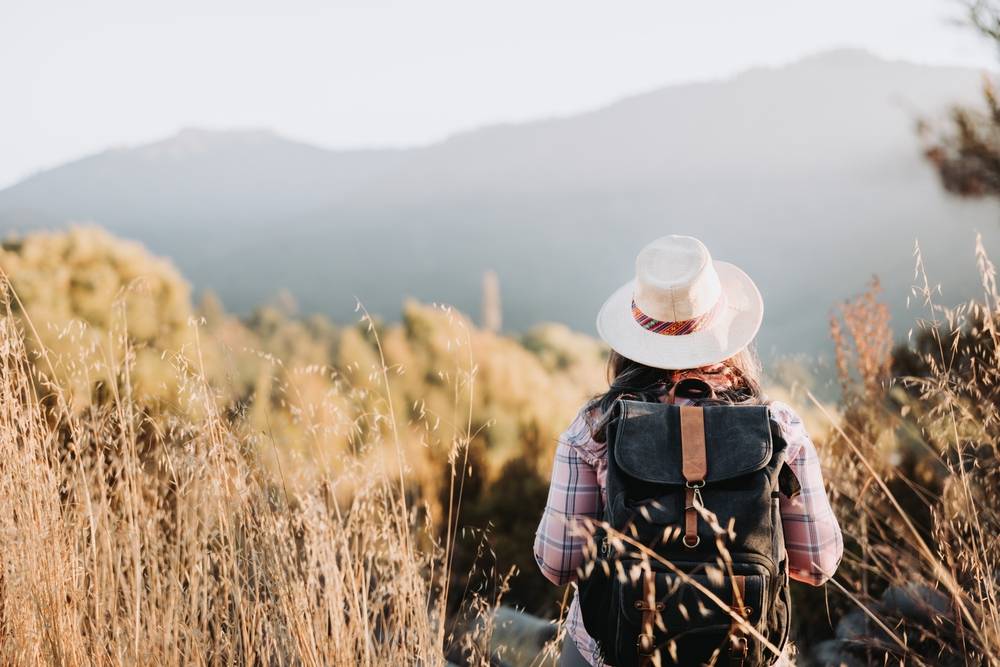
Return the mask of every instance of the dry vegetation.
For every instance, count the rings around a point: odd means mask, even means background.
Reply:
[[[935,302],[937,290],[929,284],[916,249],[918,285],[911,300],[929,313],[910,333],[910,344],[893,349],[887,311],[877,303],[877,281],[866,295],[843,305],[832,326],[844,395],[842,418],[821,450],[827,459],[827,481],[836,497],[841,523],[851,543],[834,585],[844,597],[839,602],[837,640],[821,644],[814,654],[851,664],[1000,665],[1000,502],[998,452],[1000,429],[1000,306],[995,271],[980,243],[976,246],[983,283],[983,297],[956,308],[944,308]]]
[[[385,326],[363,314],[360,326],[340,328],[320,319],[302,322],[276,308],[261,309],[244,323],[210,302],[193,311],[186,286],[171,266],[96,229],[77,229],[64,234],[41,234],[5,244],[0,263],[5,272],[0,330],[3,398],[0,453],[4,560],[0,576],[0,664],[439,664],[445,655],[476,662],[488,652],[489,626],[479,623],[502,593],[507,571],[497,570],[482,531],[474,535],[464,516],[522,509],[524,497],[503,497],[509,469],[544,486],[541,470],[548,446],[601,372],[601,351],[594,342],[559,327],[541,327],[519,341],[479,331],[450,309],[407,304],[403,325]],[[547,600],[557,592],[538,588]]]
[[[0,629],[0,659],[5,664],[434,664],[440,662],[447,630],[441,593],[447,550],[420,520],[396,477],[353,469],[293,493],[255,462],[254,446],[222,417],[216,397],[202,375],[185,375],[179,384],[189,400],[201,406],[199,419],[150,425],[128,392],[129,362],[120,366],[125,392],[115,394],[109,404],[73,413],[70,398],[30,362],[9,306],[0,323],[0,448],[0,497],[7,510],[3,515],[2,625]],[[150,428],[171,433],[165,446],[150,446],[140,434]],[[346,478],[354,482],[350,501],[341,501],[338,486]]]
[[[489,663],[494,609],[502,597],[550,614],[561,594],[531,579],[530,537],[540,511],[554,436],[601,378],[600,347],[559,327],[538,329],[519,341],[480,331],[450,310],[408,304],[402,325],[385,326],[363,314],[360,327],[340,328],[319,319],[303,321],[270,307],[241,322],[210,302],[192,310],[186,288],[173,269],[93,229],[8,243],[0,259],[5,274],[0,326],[0,500],[3,504],[0,576],[0,664],[378,664]],[[952,311],[937,307],[927,283],[915,293],[930,315],[914,329],[910,346],[893,349],[887,314],[874,290],[841,308],[834,328],[844,400],[827,436],[817,438],[848,543],[848,555],[826,600],[823,593],[796,589],[800,664],[1000,664],[998,407],[1000,299],[992,266],[980,251],[984,297]]]

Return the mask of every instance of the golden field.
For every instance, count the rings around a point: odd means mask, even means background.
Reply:
[[[557,622],[563,596],[536,573],[530,549],[556,439],[582,403],[604,383],[604,349],[597,341],[557,325],[542,325],[517,338],[487,332],[448,307],[406,303],[399,324],[386,324],[359,308],[359,323],[340,327],[320,317],[302,318],[281,301],[238,319],[209,296],[193,305],[189,286],[168,262],[92,227],[9,240],[0,253],[4,299],[0,313],[0,481],[2,552],[0,571],[0,663],[15,665],[275,664],[279,665],[489,664],[521,653],[493,642],[497,605],[508,603]],[[915,291],[927,312],[906,346],[897,346],[876,288],[835,310],[832,326],[842,398],[836,407],[817,401],[800,387],[771,385],[808,414],[848,543],[842,570],[825,590],[796,590],[798,664],[823,664],[826,655],[847,664],[979,665],[1000,663],[998,436],[1000,432],[1000,304],[991,263],[979,252],[984,297],[954,309],[939,308],[927,283]],[[533,664],[552,659],[554,643]]]

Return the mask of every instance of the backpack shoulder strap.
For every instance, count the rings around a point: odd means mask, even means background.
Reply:
[[[783,461],[778,474],[778,490],[788,499],[794,498],[800,494],[802,489],[800,481],[787,461]],[[770,418],[772,433],[772,437],[776,436],[781,438],[784,442],[784,435],[780,423],[773,416],[769,407]]]
[[[797,496],[801,493],[801,484],[795,473],[787,462],[783,462],[778,475],[778,483],[779,491],[788,498],[793,498]]]

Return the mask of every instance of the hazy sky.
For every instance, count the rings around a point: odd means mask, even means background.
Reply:
[[[166,136],[185,126],[272,128],[289,136],[331,147],[420,144],[484,124],[575,112],[668,83],[724,76],[755,65],[781,64],[818,51],[844,46],[863,47],[883,56],[921,62],[991,67],[996,54],[989,44],[948,21],[960,15],[960,6],[951,0],[741,0],[720,2],[541,0],[411,0],[407,2],[315,0],[196,0],[0,0],[0,187],[42,168],[110,146],[144,142]]]

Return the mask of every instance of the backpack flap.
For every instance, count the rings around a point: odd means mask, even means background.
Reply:
[[[680,406],[623,400],[614,441],[627,446],[614,446],[614,460],[622,472],[635,479],[652,484],[684,486]],[[767,406],[720,406],[703,406],[707,471],[704,481],[710,483],[731,479],[762,469],[770,462],[773,451],[769,413]]]

